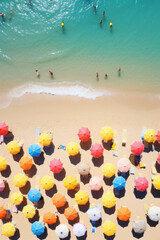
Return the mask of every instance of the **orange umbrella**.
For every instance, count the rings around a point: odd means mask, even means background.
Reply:
[[[46,212],[43,217],[43,221],[48,224],[50,225],[56,223],[57,219],[57,217],[54,213],[48,212]]]
[[[69,207],[67,209],[66,207],[64,214],[67,220],[74,220],[77,216],[78,214],[76,210],[74,209],[76,208]]]
[[[24,170],[28,170],[32,167],[33,163],[32,164],[32,159],[26,156],[25,156],[21,158],[19,162],[20,167]]]
[[[131,214],[130,210],[126,207],[120,207],[122,208],[118,209],[117,213],[117,217],[122,221],[128,221],[130,218]]]
[[[53,203],[57,208],[62,207],[65,205],[66,201],[65,197],[63,197],[65,196],[59,193],[55,193],[57,194],[54,194],[53,198],[52,196],[52,201]]]
[[[0,219],[4,219],[7,213],[6,209],[4,207],[0,207]]]

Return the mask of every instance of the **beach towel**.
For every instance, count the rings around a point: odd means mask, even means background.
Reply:
[[[66,146],[62,145],[59,145],[58,149],[66,150]]]
[[[39,137],[40,133],[40,128],[38,126],[36,129],[36,135],[38,135]]]

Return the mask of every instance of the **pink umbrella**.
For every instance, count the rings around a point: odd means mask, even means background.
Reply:
[[[59,173],[63,168],[63,163],[59,160],[61,159],[54,159],[50,161],[50,165],[48,166],[50,166],[50,170],[54,173]]]
[[[157,141],[160,142],[160,131],[158,131],[156,135]]]
[[[136,155],[141,155],[144,150],[144,146],[142,142],[139,141],[135,141],[131,146],[131,152]]]
[[[5,186],[5,182],[1,179],[0,180],[0,192],[2,192],[4,190]]]
[[[160,153],[159,151],[157,159],[157,163],[160,164]]]
[[[135,181],[135,186],[138,191],[145,191],[148,187],[148,180],[144,177],[138,177]]]
[[[117,167],[120,172],[128,172],[130,170],[131,164],[129,160],[130,159],[125,158],[121,158],[117,163]]]
[[[0,122],[0,135],[6,135],[8,132],[8,124],[7,126],[5,122]]]
[[[92,177],[89,182],[89,187],[90,185],[91,190],[95,191],[99,191],[102,187],[103,184],[101,178],[100,178],[96,176],[94,177]]]
[[[101,144],[96,144],[98,143],[94,144],[93,144],[90,149],[91,153],[92,156],[96,158],[98,158],[102,156],[103,154],[103,150],[104,150]]]
[[[80,130],[79,128],[78,136],[80,140],[84,142],[89,140],[90,138],[90,132],[88,128],[84,127],[83,126]]]

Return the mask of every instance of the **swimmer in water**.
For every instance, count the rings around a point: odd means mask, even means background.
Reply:
[[[4,14],[2,13],[0,13],[0,17],[1,17],[3,21],[5,21],[4,16]]]
[[[104,76],[106,80],[108,78],[108,74],[106,74]]]
[[[40,73],[37,69],[36,71],[36,75],[38,79],[40,77]]]
[[[102,24],[102,20],[100,20],[100,24]]]
[[[11,11],[8,17],[9,20],[11,20],[13,15],[14,15],[14,11]]]
[[[49,72],[50,75],[52,79],[53,77],[53,73],[50,69]]]
[[[62,22],[61,25],[62,28],[64,28],[64,22]]]
[[[105,16],[105,11],[102,12],[103,16]]]

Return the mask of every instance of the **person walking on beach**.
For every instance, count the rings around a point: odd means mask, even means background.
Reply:
[[[38,79],[40,77],[40,73],[37,69],[36,71],[36,75]]]

